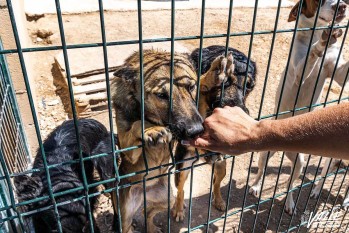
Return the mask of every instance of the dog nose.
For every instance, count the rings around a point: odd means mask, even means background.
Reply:
[[[341,14],[345,13],[347,5],[345,4],[347,3],[341,2],[340,1],[338,8],[338,13]],[[335,10],[336,10],[337,6],[337,4],[333,4],[335,5],[332,5],[332,9]]]
[[[190,138],[194,138],[196,136],[201,134],[204,130],[203,125],[198,123],[194,124],[192,124],[187,126],[185,133],[186,133],[186,137]]]

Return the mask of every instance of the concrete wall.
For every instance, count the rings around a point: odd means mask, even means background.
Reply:
[[[30,148],[29,149],[33,152],[37,146],[37,138],[35,132],[31,111],[29,105],[28,99],[22,71],[19,60],[18,53],[7,54],[6,57],[14,86],[21,116],[22,116],[23,123]],[[16,45],[13,32],[6,2],[5,0],[0,0],[0,36],[5,49],[16,49]],[[24,0],[12,0],[14,13],[22,48],[31,47],[30,39],[28,35],[26,23],[26,16],[24,10]],[[24,57],[29,79],[30,80],[32,93],[35,101],[35,90],[33,68],[31,61],[32,54],[28,53],[24,53]]]

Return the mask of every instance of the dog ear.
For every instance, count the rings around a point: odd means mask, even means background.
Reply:
[[[315,15],[319,5],[319,1],[311,0],[303,0],[303,3],[301,7],[301,13],[305,15],[308,18],[310,18],[314,16]],[[295,6],[292,9],[289,15],[288,22],[295,21],[297,17],[299,12],[300,2],[297,2]],[[322,3],[326,2],[324,1],[326,0],[322,0]]]
[[[112,74],[116,77],[124,79],[126,81],[131,81],[135,80],[138,76],[138,73],[133,67],[129,66],[120,66],[118,67],[117,67],[115,72]]]
[[[288,22],[291,22],[296,20],[298,14],[300,2],[297,2],[295,6],[291,9],[291,11],[289,15]]]

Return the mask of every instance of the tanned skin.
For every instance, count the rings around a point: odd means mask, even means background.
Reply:
[[[194,140],[181,142],[184,144],[189,144],[195,147],[227,154],[240,154],[253,151],[285,151],[300,152],[312,154],[330,154],[333,158],[342,159],[349,159],[348,149],[349,139],[349,103],[343,103],[336,106],[328,107],[312,112],[289,118],[280,120],[264,120],[259,122],[253,119],[238,107],[233,107],[216,108],[211,116],[205,119],[204,123],[205,131],[202,135]]]

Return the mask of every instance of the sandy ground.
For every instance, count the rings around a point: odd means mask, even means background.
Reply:
[[[257,117],[261,101],[264,83],[267,82],[262,111],[262,116],[273,113],[275,91],[288,56],[292,33],[277,33],[268,79],[265,77],[272,36],[271,34],[254,35],[251,55],[253,60],[257,62],[258,70],[257,86],[246,101],[252,117]],[[62,102],[67,104],[67,97],[62,96],[63,90],[58,81],[59,77],[54,65],[54,57],[59,51],[35,52],[36,82],[41,129],[44,139],[54,127],[69,117],[66,111],[70,106],[64,108]],[[64,15],[63,19],[67,44],[92,43],[101,41],[100,21],[97,13],[74,15]],[[251,184],[257,171],[257,154],[253,156],[249,155],[236,157],[234,165],[229,209],[228,213],[241,210],[245,194],[246,183]],[[211,166],[205,165],[195,169],[193,180],[193,195],[191,227],[206,223],[208,210]],[[137,12],[105,12],[105,22],[108,41],[114,41],[132,39],[138,39]],[[33,44],[37,46],[49,45],[60,45],[60,38],[56,15],[46,15],[36,21],[30,21],[28,31],[32,38]],[[262,195],[262,199],[270,198],[273,194],[275,187],[277,194],[286,190],[288,175],[291,169],[289,161],[285,158],[278,183],[275,183],[282,156],[277,155],[270,159]],[[145,39],[157,35],[170,36],[170,11],[163,11],[143,12],[143,35]],[[200,35],[200,10],[183,10],[176,12],[176,36]],[[264,232],[271,202],[265,202],[259,206],[258,213],[254,207],[244,212],[241,224],[241,232],[252,232],[255,217],[257,216],[255,232]],[[205,34],[213,34],[226,33],[228,22],[228,10],[206,10],[205,21]],[[234,9],[231,32],[242,32],[251,31],[252,27],[253,9]],[[111,211],[110,199],[102,195],[99,201],[98,209],[95,213],[104,232],[111,232]],[[276,9],[258,9],[255,31],[266,31],[273,30],[275,19]],[[281,216],[284,199],[284,195],[275,200],[268,227],[268,232],[275,232]],[[297,214],[293,217],[292,225],[298,224],[304,211],[305,204],[310,190],[308,185],[300,195],[300,199],[297,205]],[[250,36],[238,36],[230,38],[229,45],[247,53],[249,48]],[[325,202],[328,195],[330,204],[334,203],[343,175],[338,175],[332,192],[323,191],[320,204]],[[290,8],[281,9],[278,29],[287,29],[295,27],[293,23],[286,23]],[[237,232],[241,211],[228,218],[226,232]],[[313,156],[310,161],[308,170],[304,178],[305,182],[313,180],[319,157]],[[227,177],[222,181],[222,191],[225,199],[227,195],[232,159],[228,159]],[[171,232],[178,232],[187,228],[187,219],[181,223],[176,223],[171,219]],[[204,39],[204,46],[215,45],[225,45],[226,38]],[[47,40],[37,39],[37,31],[44,29],[54,33]],[[186,40],[181,42],[190,49],[198,48],[200,40]],[[280,231],[286,230],[291,217],[283,213]],[[157,217],[157,222],[161,223],[163,230],[167,230],[167,217],[165,213]],[[209,226],[215,232],[222,232],[223,219]],[[341,88],[335,84],[330,94],[330,99],[337,99]],[[245,207],[258,202],[258,199],[246,194]],[[219,218],[223,214],[212,207],[210,219]],[[107,114],[101,114],[95,118],[108,125]],[[349,60],[348,38],[343,52],[345,59]],[[142,230],[142,221],[140,215],[135,222],[137,230]],[[189,180],[185,186],[187,206],[189,204]],[[311,200],[306,211],[311,211],[314,206],[315,201]],[[343,186],[337,203],[341,203],[344,190]],[[248,169],[250,162],[252,166],[250,176],[248,176]],[[325,188],[331,186],[331,179],[326,183]],[[300,184],[300,180],[296,180],[296,185]],[[343,94],[348,97],[348,90]],[[302,228],[302,232],[306,232],[306,228]]]
[[[60,3],[62,13],[72,14],[70,13],[98,12],[99,8],[98,1],[90,0],[79,0],[72,2],[68,0],[61,0]],[[31,15],[48,13],[55,14],[56,12],[55,2],[42,0],[29,0],[25,2],[25,9],[26,13]],[[103,0],[103,8],[108,11],[122,11],[137,10],[137,0]],[[142,10],[171,10],[171,0],[151,0],[151,1],[142,1]],[[201,0],[184,0],[178,1],[175,2],[176,9],[184,10],[201,8],[202,2]],[[205,9],[224,9],[229,8],[230,0],[222,0],[218,1],[214,0],[205,0]],[[258,0],[258,8],[266,8],[277,7],[279,0]],[[233,3],[233,7],[255,7],[255,0],[235,0]],[[285,0],[281,0],[282,7],[289,7],[293,6],[293,1]]]

